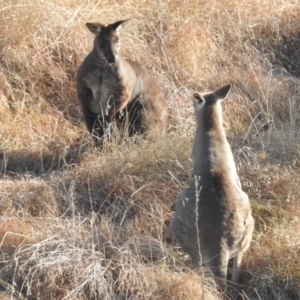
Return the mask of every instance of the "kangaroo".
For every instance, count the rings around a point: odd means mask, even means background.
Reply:
[[[122,126],[126,117],[129,121],[129,135],[131,136],[137,133],[144,133],[150,126],[157,127],[160,132],[163,132],[167,122],[167,106],[159,88],[153,78],[139,65],[135,62],[124,58],[119,54],[120,44],[119,33],[120,26],[129,20],[122,20],[106,26],[99,23],[86,23],[87,28],[95,35],[93,48],[80,66],[77,73],[77,81],[76,85],[78,97],[82,105],[83,113],[87,128],[94,136],[96,141],[99,141],[107,131],[111,122],[116,119],[118,125]]]
[[[193,176],[188,189],[181,191],[177,196],[174,215],[171,222],[171,227],[177,240],[183,251],[190,255],[193,266],[197,267],[199,261],[203,262],[215,277],[222,287],[226,289],[226,282],[229,260],[233,259],[233,266],[231,274],[231,282],[238,283],[239,277],[239,269],[243,254],[248,248],[252,239],[252,234],[254,226],[254,220],[251,214],[251,208],[247,194],[242,191],[236,169],[232,152],[223,127],[223,123],[221,101],[225,99],[231,89],[231,85],[226,85],[216,91],[204,94],[194,93],[194,111],[196,122],[196,130],[193,145],[192,155],[193,167]]]

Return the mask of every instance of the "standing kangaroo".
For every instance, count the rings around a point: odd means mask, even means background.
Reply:
[[[129,135],[131,136],[137,133],[142,133],[154,124],[160,131],[164,130],[167,120],[167,108],[166,103],[156,83],[150,75],[141,67],[135,62],[128,59],[124,59],[119,53],[120,43],[119,41],[118,30],[121,24],[129,20],[122,20],[106,26],[98,23],[87,23],[86,25],[91,32],[95,35],[94,42],[94,46],[79,68],[77,74],[77,93],[81,103],[86,124],[89,132],[93,134],[96,141],[102,138],[105,133],[109,130],[109,124],[115,119],[118,125],[122,126],[125,118],[129,119]],[[123,110],[127,111],[126,117]]]
[[[192,155],[193,163],[193,176],[188,189],[182,191],[177,195],[175,213],[171,223],[176,239],[183,250],[191,256],[194,268],[198,265],[199,261],[203,262],[209,269],[222,286],[226,289],[227,272],[229,260],[233,259],[232,282],[238,283],[239,277],[239,269],[244,251],[248,248],[252,239],[252,234],[254,226],[254,220],[251,214],[251,208],[247,194],[242,191],[236,169],[232,152],[223,127],[221,100],[226,98],[230,90],[231,85],[226,85],[214,92],[203,94],[194,93],[194,110],[196,122],[196,131],[194,139]]]

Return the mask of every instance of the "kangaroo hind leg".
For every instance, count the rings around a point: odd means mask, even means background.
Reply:
[[[239,269],[241,264],[243,253],[243,251],[239,251],[235,257],[233,257],[233,264],[231,280],[234,283],[238,283],[239,281]]]
[[[209,260],[203,261],[206,267],[208,267],[211,272],[214,276],[215,281],[217,282],[222,289],[226,290],[227,286],[227,273],[228,267],[229,255],[228,251],[221,250],[219,253],[215,253]]]

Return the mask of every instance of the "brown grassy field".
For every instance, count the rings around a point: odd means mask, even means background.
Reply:
[[[300,299],[300,94],[300,2],[296,0],[193,0],[151,1],[115,0],[109,1],[87,0],[42,1],[28,0],[0,1],[0,299],[188,299],[222,299],[213,282],[201,269],[191,270],[189,259],[177,246],[169,226],[177,193],[188,186],[192,167],[190,157],[195,124],[191,96],[194,91],[212,90],[230,82],[233,86],[232,92],[223,105],[226,131],[232,148],[243,188],[249,195],[256,224],[252,243],[243,260],[241,286],[231,288],[228,296],[234,299],[238,293],[243,293],[245,299]],[[101,22],[107,24],[127,17],[131,19],[121,34],[121,51],[124,56],[137,61],[151,72],[161,86],[168,104],[169,118],[166,136],[153,141],[142,140],[138,137],[106,144],[102,152],[96,149],[84,123],[74,84],[78,66],[91,49],[93,37],[85,26],[85,22]]]

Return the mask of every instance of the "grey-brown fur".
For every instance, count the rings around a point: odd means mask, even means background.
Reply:
[[[88,29],[95,35],[94,46],[79,68],[77,75],[77,93],[82,105],[83,113],[88,130],[98,139],[104,135],[108,128],[108,124],[114,120],[120,125],[125,118],[129,118],[130,128],[130,135],[143,132],[153,125],[157,126],[159,131],[163,131],[166,125],[167,119],[167,106],[159,88],[151,76],[140,66],[135,62],[128,59],[124,59],[119,53],[119,42],[118,29],[126,20],[105,26],[99,23],[86,23]],[[128,115],[124,117],[124,112],[128,111]]]
[[[202,94],[194,93],[194,108],[196,123],[196,129],[192,153],[193,163],[193,176],[189,188],[179,193],[176,200],[176,209],[171,223],[176,239],[183,250],[190,255],[194,266],[201,260],[210,270],[222,286],[226,288],[226,282],[229,260],[233,258],[233,267],[231,280],[238,283],[239,275],[239,269],[243,254],[249,246],[252,239],[252,234],[254,226],[254,220],[251,214],[251,208],[247,194],[242,191],[236,169],[231,149],[226,137],[225,131],[223,127],[221,100],[225,99],[230,89],[229,84],[212,93]],[[196,210],[198,214],[198,220],[196,228]]]

